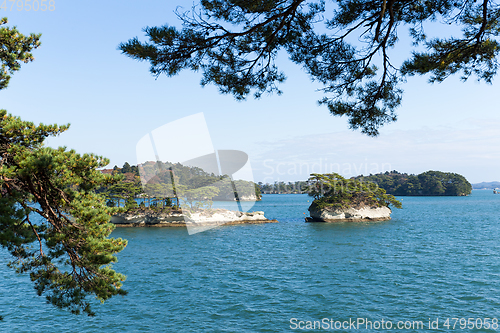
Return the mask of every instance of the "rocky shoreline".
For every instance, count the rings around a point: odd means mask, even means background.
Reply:
[[[306,222],[325,222],[329,223],[338,222],[351,222],[374,221],[382,221],[391,220],[390,214],[392,212],[390,208],[386,207],[374,207],[364,206],[359,208],[333,209],[325,208],[327,209],[322,209],[310,208],[310,217],[306,217]]]
[[[278,220],[270,220],[265,217],[263,211],[251,212],[240,212],[221,209],[209,209],[192,212],[184,212],[180,210],[168,212],[140,211],[129,212],[113,215],[111,218],[111,223],[118,227],[184,227],[190,225],[201,225],[205,226],[249,224],[278,223]]]

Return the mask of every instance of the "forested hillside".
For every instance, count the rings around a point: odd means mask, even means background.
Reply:
[[[148,205],[171,206],[174,198],[191,202],[204,200],[232,200],[236,198],[242,200],[253,198],[259,200],[261,196],[259,188],[252,182],[240,180],[231,180],[227,175],[219,176],[206,172],[201,168],[185,166],[179,163],[159,162],[149,162],[136,166],[132,166],[126,161],[122,168],[116,166],[112,169],[101,170],[104,173],[121,174],[122,178],[120,182],[99,190],[107,196],[110,205],[131,208],[137,206],[135,199],[139,197],[145,199]]]
[[[428,171],[417,175],[402,173],[395,171],[382,173],[368,176],[361,176],[355,177],[355,179],[374,182],[380,187],[386,190],[387,193],[400,196],[459,196],[470,195],[473,186],[468,182],[466,178],[461,175],[455,173],[436,171]]]

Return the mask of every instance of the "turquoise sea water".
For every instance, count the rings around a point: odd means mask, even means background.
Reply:
[[[4,265],[9,258],[5,250],[0,250],[0,315],[5,317],[0,323],[0,331],[11,332],[274,332],[302,331],[297,326],[305,327],[308,321],[356,321],[360,318],[373,323],[392,322],[394,332],[500,331],[496,326],[489,329],[461,329],[458,320],[454,330],[444,326],[446,318],[473,318],[475,326],[478,318],[500,318],[500,195],[477,190],[469,197],[403,197],[403,209],[393,211],[392,221],[369,223],[342,223],[336,224],[304,223],[310,198],[304,195],[266,195],[252,209],[266,211],[266,217],[278,219],[279,224],[224,226],[189,236],[185,228],[123,228],[115,230],[111,236],[129,239],[129,246],[118,255],[119,261],[114,268],[128,276],[125,286],[129,294],[94,306],[97,317],[74,316],[46,304],[43,298],[36,296],[28,277],[18,275]],[[399,321],[422,322],[426,326],[405,330],[395,328]],[[360,325],[359,331],[392,331],[386,328]],[[437,329],[430,330],[429,321],[439,320]],[[354,331],[352,326],[336,331]]]

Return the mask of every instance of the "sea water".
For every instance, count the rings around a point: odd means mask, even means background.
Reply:
[[[307,195],[266,195],[250,209],[264,211],[267,218],[279,220],[273,224],[223,226],[189,236],[185,228],[117,228],[111,235],[128,239],[128,246],[118,256],[119,262],[113,267],[128,277],[123,287],[129,292],[127,296],[116,296],[103,304],[95,303],[96,317],[75,316],[46,304],[44,298],[36,296],[29,277],[17,274],[5,266],[10,257],[6,250],[0,250],[0,315],[5,318],[0,323],[1,332],[271,332],[304,331],[426,332],[475,331],[495,332],[500,330],[494,319],[500,316],[500,196],[488,191],[476,190],[468,197],[402,197],[403,209],[393,209],[392,220],[383,222],[341,223],[304,223],[311,200]]]

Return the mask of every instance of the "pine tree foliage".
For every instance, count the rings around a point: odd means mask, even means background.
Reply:
[[[121,288],[126,276],[114,271],[111,266],[117,259],[115,255],[127,245],[126,240],[108,238],[114,227],[110,222],[110,215],[120,209],[107,207],[103,196],[96,194],[96,188],[114,183],[117,177],[102,174],[98,169],[108,164],[108,159],[90,154],[81,155],[64,147],[56,149],[44,146],[44,141],[47,137],[56,136],[67,130],[69,126],[34,124],[0,110],[0,245],[8,250],[15,258],[8,264],[20,273],[29,273],[38,295],[44,295],[47,301],[60,308],[65,308],[76,314],[83,312],[93,316],[88,296],[93,295],[102,302],[115,295],[127,293]],[[5,88],[10,78],[8,74],[19,69],[20,63],[32,60],[31,50],[39,45],[39,34],[25,37],[14,28],[0,27],[0,64],[2,68],[0,75],[0,89]],[[1,23],[7,23],[5,18]]]
[[[306,189],[307,194],[315,199],[310,207],[322,209],[327,208],[337,209],[369,207],[387,207],[392,206],[398,208],[402,208],[402,204],[392,194],[387,194],[385,190],[374,183],[369,181],[366,182],[355,179],[346,179],[336,173],[331,173],[327,174],[312,174],[308,180],[308,185]]]
[[[41,34],[30,34],[29,36],[25,36],[18,31],[16,27],[7,27],[4,25],[8,23],[7,17],[0,19],[0,90],[6,88],[10,80],[12,74],[20,69],[22,63],[27,63],[34,60],[31,50],[40,46],[40,41],[39,41]]]
[[[116,294],[125,294],[121,287],[125,277],[111,269],[110,264],[116,261],[114,254],[126,247],[126,240],[107,238],[114,227],[110,222],[110,215],[118,210],[107,207],[103,197],[95,193],[95,188],[114,182],[113,177],[104,175],[97,169],[106,165],[109,160],[89,154],[79,155],[75,151],[62,148],[55,149],[43,146],[44,138],[62,133],[69,126],[39,125],[24,121],[1,110],[0,119],[0,244],[9,250],[15,259],[9,264],[21,273],[29,273],[38,294],[46,296],[48,301],[60,308],[68,308],[74,313],[84,312],[93,314],[86,296],[93,293],[101,302]]]
[[[426,0],[409,1],[381,0],[371,1],[351,0],[201,0],[191,11],[177,13],[183,25],[180,30],[173,25],[144,28],[149,41],[142,42],[136,37],[120,45],[121,52],[135,59],[149,61],[153,75],[165,74],[172,77],[184,69],[203,72],[202,85],[215,84],[222,93],[232,94],[238,99],[245,99],[252,91],[257,98],[264,93],[280,92],[278,85],[285,80],[285,75],[275,63],[278,53],[282,50],[287,52],[291,60],[304,68],[312,79],[321,83],[325,94],[320,103],[326,105],[333,116],[347,116],[351,129],[358,129],[369,135],[377,135],[381,125],[397,120],[395,110],[401,103],[403,93],[400,86],[405,76],[431,73],[430,82],[439,82],[451,75],[461,72],[464,80],[473,75],[490,83],[497,70],[499,46],[498,42],[500,9],[497,1],[447,0],[434,1]],[[416,48],[401,65],[391,62],[391,53],[397,44],[399,34],[409,32]],[[447,26],[459,27],[463,33],[447,38],[432,38],[427,35],[423,25],[436,20]]]

